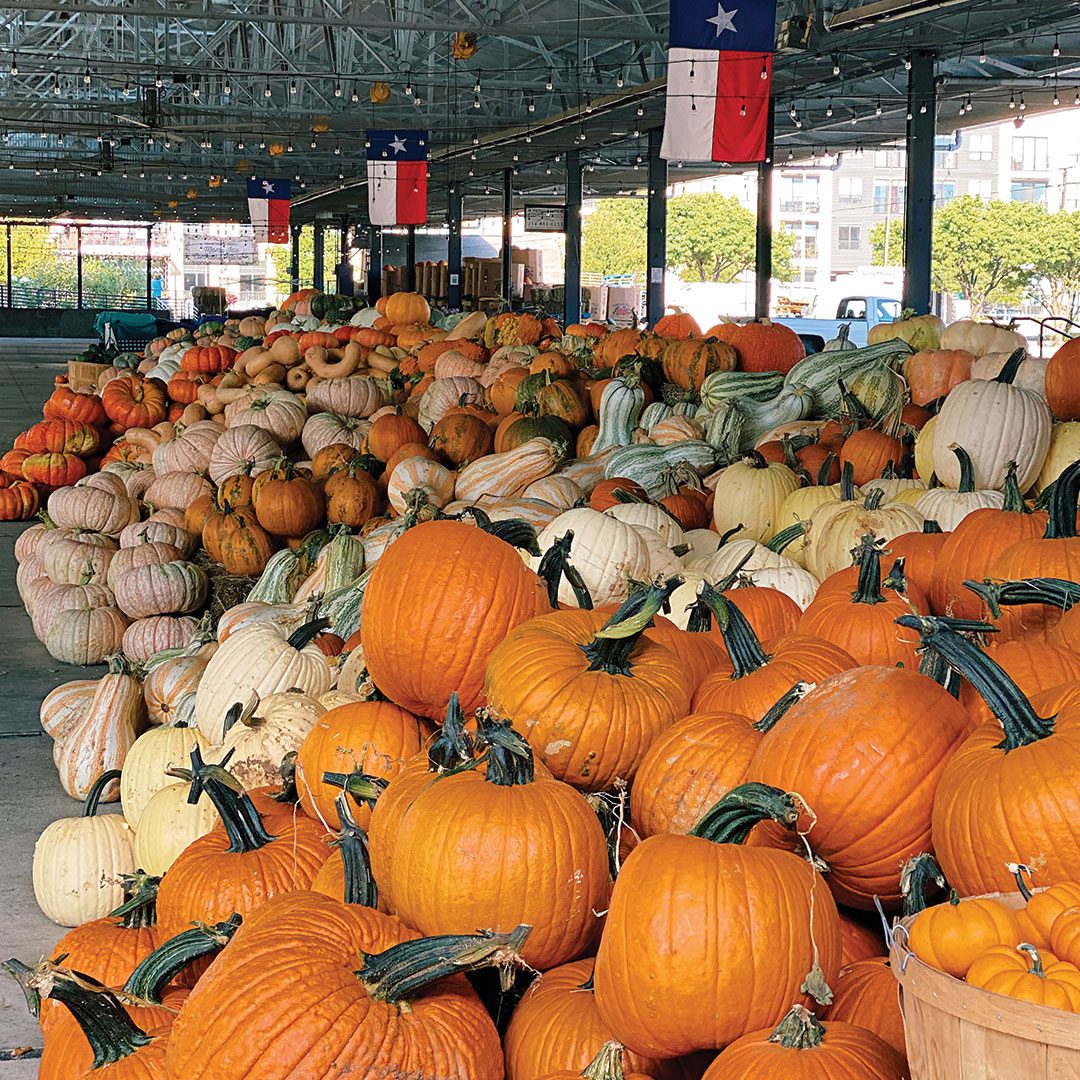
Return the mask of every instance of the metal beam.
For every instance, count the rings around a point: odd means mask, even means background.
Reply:
[[[647,257],[646,318],[648,326],[652,327],[665,314],[664,276],[666,268],[666,227],[667,163],[660,155],[662,140],[662,129],[657,128],[649,131],[648,142],[647,233],[646,237]]]
[[[325,283],[325,271],[324,238],[325,227],[323,222],[316,220],[313,224],[313,287],[323,291]]]
[[[448,281],[446,302],[449,309],[454,310],[460,309],[462,305],[462,275],[463,271],[462,252],[462,237],[461,233],[464,195],[457,187],[450,189],[448,196],[448,231],[447,258]]]
[[[579,151],[571,150],[566,153],[566,208],[564,310],[564,325],[568,326],[580,322],[581,312],[581,246],[582,224],[581,212],[582,198],[582,170]]]
[[[775,127],[775,100],[769,109],[765,160],[757,166],[757,205],[755,259],[755,319],[767,319],[770,312],[770,281],[772,274],[772,232],[774,131]]]
[[[76,280],[77,308],[81,310],[83,307],[83,261],[82,238],[82,225],[76,225]]]
[[[153,224],[146,227],[146,288],[147,308],[148,312],[153,310],[152,279],[152,246]]]
[[[381,286],[383,258],[383,237],[381,227],[371,226],[370,231],[370,236],[367,297],[369,305],[373,305],[382,294]]]
[[[502,211],[501,275],[501,293],[508,307],[512,306],[512,224],[513,202],[513,168],[503,168]]]
[[[417,283],[416,276],[416,225],[408,225],[406,232],[405,255],[405,275],[406,291],[415,292]]]
[[[295,223],[290,228],[291,239],[290,258],[290,292],[297,292],[300,287],[300,241],[302,225]]]
[[[905,271],[903,306],[921,314],[930,312],[934,181],[934,148],[936,128],[936,100],[935,59],[932,52],[919,50],[912,54],[908,90],[910,120],[907,126],[905,221]]]

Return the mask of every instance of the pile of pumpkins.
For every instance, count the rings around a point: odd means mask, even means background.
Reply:
[[[435,327],[410,293],[354,317],[394,342],[376,343],[342,328],[265,331],[231,360],[246,380],[251,362],[286,368],[286,382],[236,387],[242,393],[149,451],[149,463],[122,456],[48,498],[109,495],[115,516],[79,525],[41,522],[23,533],[19,586],[34,617],[60,543],[88,545],[123,619],[192,621],[147,655],[112,658],[102,678],[65,684],[42,704],[63,789],[87,800],[87,814],[50,824],[35,850],[35,886],[43,910],[73,929],[53,954],[59,959],[11,969],[32,992],[57,999],[46,1019],[43,1076],[77,1076],[91,1068],[91,1043],[77,1036],[79,1022],[100,1042],[102,1000],[114,1060],[132,1058],[144,1076],[287,1076],[297,1063],[419,1077],[743,1078],[795,1075],[805,1054],[823,1074],[901,1080],[907,1044],[874,905],[900,913],[912,897],[912,872],[932,853],[958,899],[1014,887],[1010,864],[1038,865],[1039,883],[1057,887],[1080,880],[1080,842],[1060,817],[1074,802],[1080,743],[1080,395],[1071,401],[1069,342],[1045,366],[1025,356],[1012,330],[901,319],[890,337],[853,350],[841,337],[823,353],[805,357],[781,326],[721,324],[700,336],[687,316],[672,315],[651,333],[568,327],[567,333],[530,315],[469,316]],[[156,583],[180,577],[199,543],[229,570],[256,579],[245,600],[212,622]],[[111,567],[120,557],[161,610],[137,616]],[[362,367],[289,390],[287,374],[312,361]],[[323,414],[355,421],[350,436],[319,444],[308,428]],[[459,973],[498,968],[505,995],[477,976],[488,1007]],[[285,336],[332,335],[283,364]],[[130,996],[86,1002],[83,973]],[[997,944],[1051,949],[1027,924]],[[94,814],[99,801],[120,800],[122,814]],[[1048,956],[1025,974],[1049,978]]]

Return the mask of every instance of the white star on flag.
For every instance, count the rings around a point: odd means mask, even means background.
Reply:
[[[734,18],[738,13],[738,9],[734,9],[729,12],[724,9],[721,1],[717,7],[717,15],[706,20],[709,23],[713,24],[717,27],[716,34],[718,36],[725,31],[738,32],[734,24]]]
[[[274,189],[273,184],[269,181],[265,180],[261,182],[264,193],[269,194],[267,195],[274,193]]]
[[[395,136],[395,139],[390,142],[390,146],[394,149],[395,153],[403,153],[406,149],[406,141],[399,136]]]

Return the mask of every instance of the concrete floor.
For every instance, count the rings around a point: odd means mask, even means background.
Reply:
[[[48,921],[37,908],[31,884],[31,864],[35,840],[46,825],[57,818],[77,815],[80,807],[59,786],[51,757],[51,740],[39,729],[38,708],[42,697],[52,688],[71,679],[93,677],[104,669],[74,668],[54,661],[35,637],[16,590],[13,543],[25,525],[4,522],[0,526],[0,748],[0,767],[6,780],[0,788],[0,960],[15,956],[31,964],[48,952],[65,931]],[[63,339],[35,340],[0,338],[0,449],[7,450],[16,434],[41,417],[41,405],[51,392],[54,376],[66,369],[66,359],[81,349],[85,343]],[[34,1059],[4,1060],[16,1047],[40,1051],[41,1035],[36,1022],[29,1016],[20,990],[6,974],[0,972],[0,1080],[27,1080],[38,1075]]]

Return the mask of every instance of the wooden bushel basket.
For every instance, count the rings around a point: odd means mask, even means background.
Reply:
[[[106,370],[109,365],[84,361],[68,360],[68,385],[75,390],[93,390],[101,373]]]
[[[1080,1080],[1080,1015],[1035,1005],[973,987],[920,961],[907,947],[907,928],[915,917],[900,920],[891,931],[890,960],[899,983],[911,1080]],[[1019,893],[994,894],[994,898],[1016,910],[1025,903]]]

